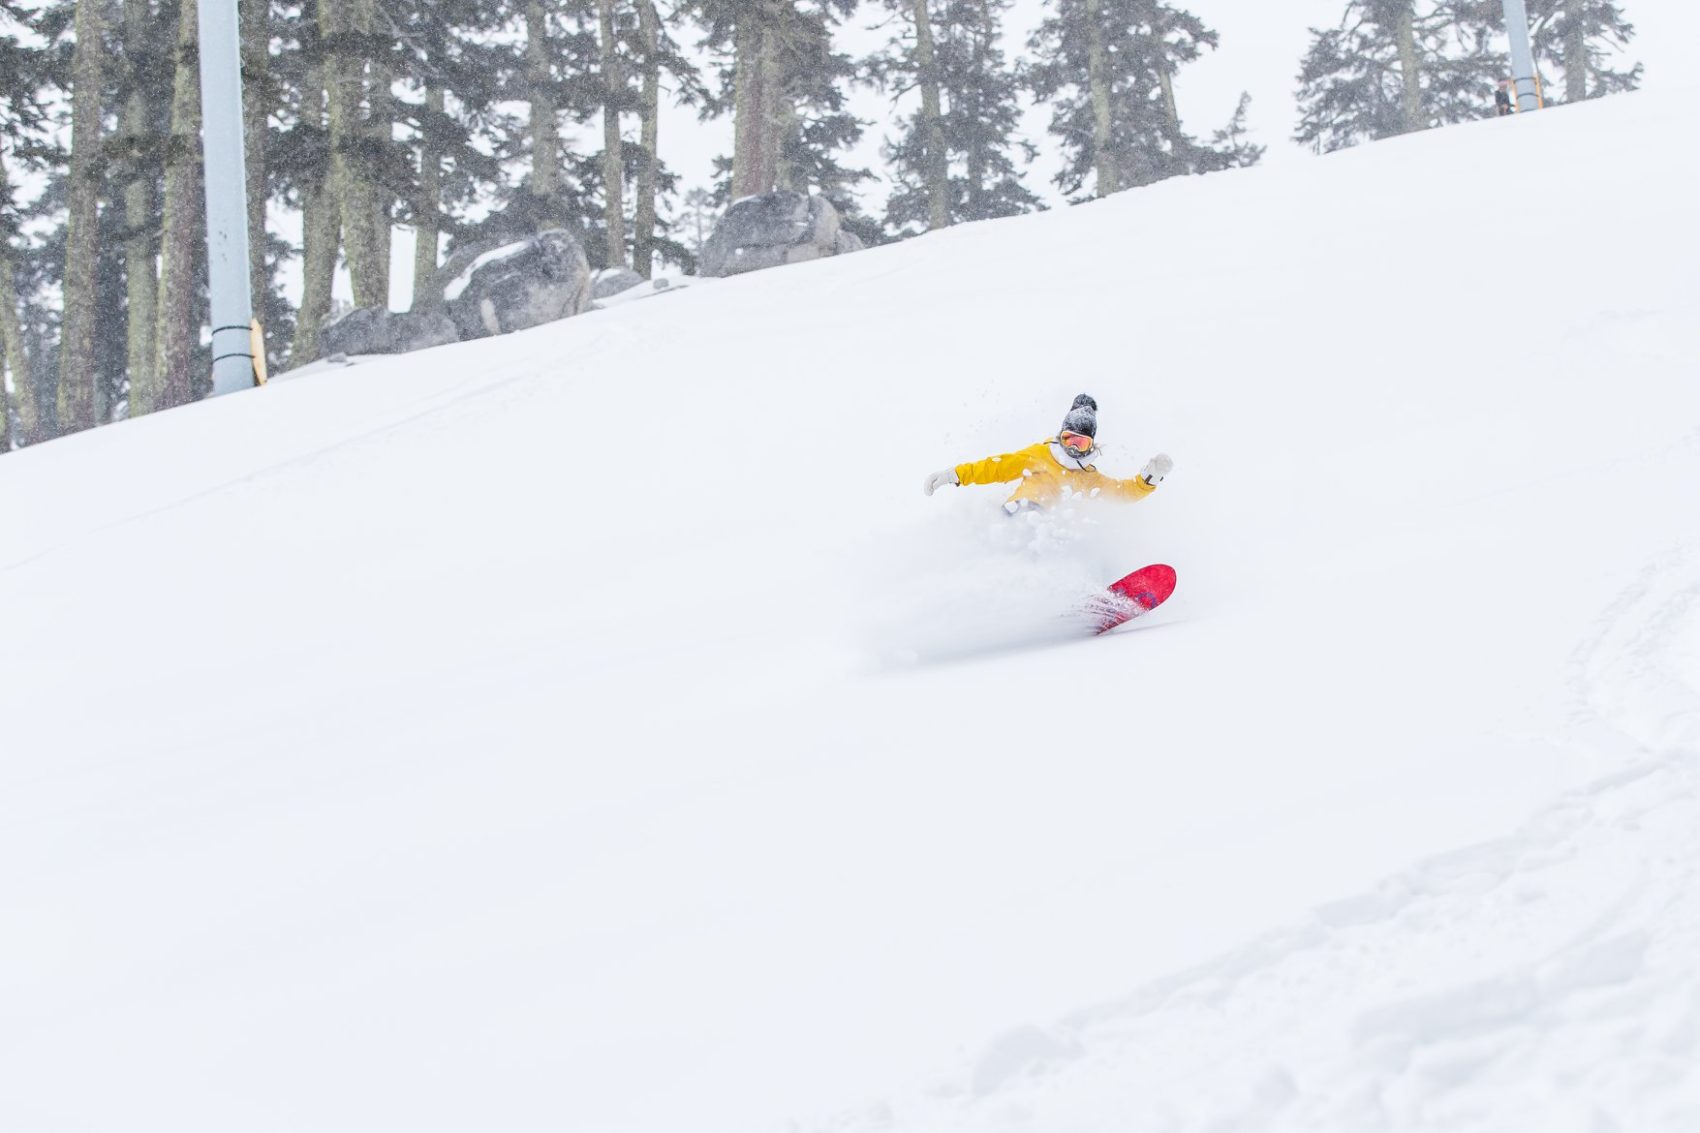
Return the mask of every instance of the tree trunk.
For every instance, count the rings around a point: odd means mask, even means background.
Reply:
[[[925,141],[925,180],[927,189],[929,230],[940,229],[949,225],[949,166],[942,120],[940,85],[930,16],[927,0],[912,0],[916,37],[916,59],[921,95],[921,127]]]
[[[768,162],[768,115],[765,82],[766,35],[756,13],[747,9],[735,32],[734,144],[731,195],[734,200],[773,189],[774,174]]]
[[[1587,98],[1589,64],[1587,27],[1585,21],[1585,0],[1564,0],[1568,22],[1566,32],[1564,52],[1564,64],[1567,102],[1580,102]]]
[[[303,297],[297,315],[295,338],[290,351],[290,366],[305,365],[319,357],[319,333],[330,311],[341,231],[341,216],[327,178],[303,192]]]
[[[638,0],[639,27],[643,48],[641,149],[642,153],[637,183],[634,225],[634,270],[646,279],[652,276],[654,268],[654,242],[657,219],[656,202],[658,187],[658,137],[660,86],[660,19],[653,0]]]
[[[1086,14],[1088,38],[1088,90],[1093,112],[1093,140],[1096,175],[1096,195],[1102,198],[1120,189],[1118,170],[1111,151],[1111,101],[1110,80],[1107,74],[1100,0],[1086,0]]]
[[[355,45],[366,25],[367,5],[346,0],[319,0],[320,33],[327,41],[325,82],[331,153],[331,190],[341,215],[344,247],[356,307],[388,308],[387,263],[380,264],[374,201],[361,158],[368,136],[361,120],[361,108],[366,92],[364,65]]]
[[[72,142],[67,194],[67,245],[63,284],[63,315],[58,400],[58,429],[62,434],[96,425],[96,269],[98,257],[98,211],[101,176],[101,98],[104,60],[102,0],[79,0],[75,15],[75,44],[72,62]]]
[[[1178,113],[1178,105],[1174,91],[1172,71],[1166,58],[1159,63],[1159,80],[1166,121],[1172,138],[1178,137],[1180,130],[1180,121]]]
[[[532,194],[543,201],[546,214],[552,217],[560,207],[561,195],[560,170],[560,143],[557,109],[552,90],[552,72],[546,8],[542,0],[529,0],[526,6],[527,50],[527,75],[530,98],[530,129],[532,144],[532,167],[529,186]]]
[[[246,186],[248,214],[251,296],[252,309],[256,318],[263,320],[270,288],[270,278],[266,257],[266,217],[268,200],[267,135],[272,96],[270,70],[270,0],[242,0],[241,27]]]
[[[623,144],[621,130],[619,104],[624,94],[614,16],[614,0],[597,0],[600,37],[600,55],[603,83],[603,174],[604,180],[605,268],[617,268],[626,266],[624,218]]]
[[[21,444],[30,444],[40,439],[39,405],[20,320],[15,278],[16,268],[9,240],[0,233],[0,449]],[[10,409],[15,410],[19,419],[18,436],[12,438],[5,385],[9,374],[13,391]],[[0,153],[0,203],[10,202],[10,195],[3,155]]]
[[[420,195],[416,207],[413,291],[416,301],[425,291],[437,268],[440,245],[442,166],[438,121],[445,110],[445,93],[441,86],[427,85],[424,124],[420,139],[419,184]]]
[[[170,139],[167,148],[164,192],[155,396],[132,396],[130,416],[187,403],[192,398],[192,365],[200,335],[197,314],[199,248],[204,227],[197,13],[197,0],[181,0],[178,29]]]
[[[386,56],[369,47],[361,56],[371,54],[370,75],[367,87],[368,115],[363,132],[368,142],[369,161],[363,171],[364,205],[368,212],[366,227],[370,249],[371,290],[378,299],[376,305],[388,308],[390,285],[390,264],[393,239],[393,197],[382,176],[392,146],[397,107],[394,95],[395,70]],[[379,25],[377,0],[360,0],[360,29],[368,38],[376,35]]]
[[[121,127],[130,159],[129,182],[125,190],[125,216],[128,235],[125,246],[127,301],[127,371],[132,408],[138,401],[151,406],[158,398],[157,348],[158,290],[157,244],[154,229],[157,190],[151,173],[139,159],[154,128],[139,68],[130,76],[131,88]],[[134,67],[146,58],[154,15],[151,0],[124,0],[126,52]]]
[[[303,294],[296,321],[295,336],[288,357],[292,368],[312,361],[319,356],[318,335],[330,308],[341,226],[332,179],[332,165],[327,156],[325,163],[305,177],[302,189],[303,239]],[[309,70],[302,94],[301,122],[322,132],[327,129],[325,112],[328,60]]]
[[[1395,30],[1402,82],[1402,112],[1404,132],[1415,132],[1427,128],[1423,113],[1419,55],[1416,46],[1414,23],[1414,4],[1408,0],[1400,5]]]
[[[33,378],[21,329],[15,282],[16,268],[8,241],[0,240],[0,414],[0,451],[18,444],[30,444],[39,439],[39,410]],[[10,410],[15,410],[19,420],[18,434],[14,442],[11,432]],[[8,377],[13,388],[9,398],[5,387]]]
[[[796,108],[787,95],[782,57],[783,43],[782,35],[775,29],[763,35],[762,65],[762,112],[764,127],[761,138],[767,189],[805,190],[806,186],[800,184],[788,152],[788,143],[797,127]]]
[[[966,153],[966,220],[986,219],[987,144],[982,130],[974,130],[971,134]],[[969,30],[973,43],[973,70],[978,74],[985,74],[992,36],[992,18],[988,0],[979,0],[974,9],[977,20],[976,25]],[[976,108],[970,106],[970,120],[977,119]]]

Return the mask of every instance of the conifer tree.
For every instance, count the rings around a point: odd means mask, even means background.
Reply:
[[[563,4],[522,0],[516,12],[522,53],[515,67],[505,68],[493,84],[497,99],[522,103],[527,112],[523,122],[502,121],[500,114],[489,114],[491,146],[499,162],[479,191],[497,204],[481,222],[456,228],[457,240],[478,242],[511,239],[549,228],[569,227],[584,240],[587,256],[601,258],[592,238],[592,217],[600,218],[600,203],[585,182],[600,180],[598,164],[592,157],[569,150],[562,121],[588,123],[603,107],[595,6],[586,0]],[[521,181],[509,182],[504,170],[518,166],[527,170]]]
[[[270,66],[271,0],[243,0],[240,6],[240,39],[249,253],[251,304],[255,316],[270,330],[271,283],[266,218],[269,194],[267,168],[270,111],[274,96]],[[132,4],[145,4],[147,0],[126,0]]]
[[[543,215],[558,218],[561,202],[561,143],[559,127],[559,90],[554,76],[556,45],[550,26],[548,7],[540,0],[528,0],[525,6],[526,52],[526,88],[530,109],[529,136],[532,164],[527,185],[530,197],[541,203]]]
[[[318,26],[325,67],[326,118],[331,150],[331,184],[341,216],[342,238],[356,307],[388,306],[388,258],[390,211],[386,172],[394,156],[390,143],[389,45],[377,31],[377,13],[374,0],[320,0]]]
[[[659,142],[660,88],[663,65],[663,32],[660,14],[653,0],[636,0],[638,23],[638,53],[640,61],[640,165],[635,188],[636,196],[633,231],[633,268],[638,274],[648,279],[653,273],[658,218],[656,209],[660,175]]]
[[[6,143],[0,138],[0,451],[8,450],[19,441],[27,445],[37,439],[39,431],[39,411],[33,375],[23,334],[16,283],[17,267],[12,250],[17,228],[10,207],[11,188],[7,172]],[[4,62],[5,52],[0,48],[0,62]]]
[[[22,272],[20,218],[13,194],[14,175],[57,158],[46,134],[48,109],[47,88],[52,81],[53,55],[42,47],[25,41],[32,31],[29,13],[11,0],[0,0],[0,451],[43,439],[43,424],[36,378],[23,320],[19,279]]]
[[[501,34],[513,20],[514,7],[482,0],[411,0],[399,8],[400,36],[404,49],[399,71],[413,98],[398,104],[398,117],[412,128],[415,176],[412,191],[406,194],[406,217],[415,229],[414,295],[424,295],[437,270],[443,238],[458,232],[457,216],[479,195],[503,183],[502,165],[512,145],[523,145],[525,130],[499,109],[503,99],[523,100],[524,46],[505,42]]]
[[[820,193],[851,215],[851,228],[857,227],[852,192],[855,186],[872,175],[866,170],[845,168],[837,156],[859,140],[865,125],[848,111],[846,88],[857,72],[849,57],[835,48],[832,31],[855,9],[858,0],[699,0],[698,12],[708,32],[707,43],[719,53],[720,94],[706,107],[709,114],[732,113],[734,120],[733,154],[722,170],[729,179],[720,185],[719,197],[733,199],[778,188]]]
[[[660,158],[660,98],[664,80],[670,85],[676,104],[697,106],[709,100],[697,66],[667,31],[669,20],[664,20],[654,0],[636,0],[638,23],[636,47],[639,79],[640,138],[636,161],[636,199],[632,246],[634,270],[648,279],[658,255],[683,262],[691,258],[680,243],[669,236],[659,213],[660,200],[675,193],[678,179]]]
[[[687,264],[693,269],[718,218],[714,195],[704,188],[693,188],[685,193],[682,203],[682,212],[679,219],[682,244],[689,254]]]
[[[342,227],[332,176],[331,143],[326,114],[327,65],[322,47],[318,0],[301,0],[292,22],[296,37],[293,51],[279,61],[289,119],[268,156],[269,164],[284,186],[285,200],[298,208],[302,217],[302,244],[300,251],[302,290],[288,355],[289,365],[301,365],[318,357],[318,331],[329,314]]]
[[[164,185],[155,388],[147,389],[132,385],[130,412],[132,416],[187,403],[194,394],[193,377],[200,336],[205,232],[202,162],[197,0],[180,0],[174,62],[174,87]]]
[[[126,354],[125,370],[130,387],[153,390],[158,359],[157,324],[160,205],[172,80],[170,31],[176,24],[154,0],[123,0],[121,111],[116,149],[114,192],[121,192],[125,224],[124,247]]]
[[[625,148],[621,127],[621,114],[628,106],[630,98],[615,0],[596,0],[598,56],[602,85],[603,149],[602,158],[603,220],[602,267],[621,268],[626,266],[626,238],[624,212]]]
[[[1546,83],[1547,98],[1561,95],[1564,102],[1575,102],[1638,89],[1644,69],[1639,62],[1625,70],[1613,64],[1637,33],[1618,0],[1533,0],[1530,11],[1537,64],[1562,76],[1562,88]]]
[[[1020,80],[1001,49],[1002,21],[1011,0],[933,0],[932,5],[916,0],[889,0],[905,24],[904,34],[868,64],[871,76],[898,95],[919,90],[920,107],[900,123],[898,137],[888,140],[883,150],[896,187],[886,205],[886,227],[900,233],[1027,212],[1040,207],[1038,198],[1022,184],[1019,166],[1032,161],[1035,147],[1014,137],[1020,120]]]
[[[106,54],[104,0],[77,0],[70,92],[72,110],[71,149],[67,191],[67,218],[57,422],[60,433],[93,427],[97,423],[96,318],[97,261],[99,253],[99,205],[103,161],[102,100]]]
[[[1239,114],[1208,143],[1201,143],[1183,129],[1172,80],[1181,67],[1218,45],[1218,36],[1195,15],[1160,0],[1058,0],[1054,12],[1030,38],[1029,48],[1040,61],[1029,68],[1026,79],[1036,97],[1053,105],[1051,132],[1058,137],[1069,163],[1056,180],[1065,192],[1077,193],[1092,180],[1092,195],[1099,196],[1175,176],[1255,163],[1263,151],[1244,142],[1244,100]]]
[[[1301,65],[1299,95],[1301,115],[1295,139],[1321,152],[1480,117],[1491,103],[1493,84],[1504,68],[1503,56],[1495,51],[1478,18],[1483,0],[1348,0],[1342,19],[1334,29],[1311,29],[1312,44]]]

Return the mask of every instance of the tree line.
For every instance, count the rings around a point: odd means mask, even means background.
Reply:
[[[1338,26],[1313,30],[1299,78],[1300,122],[1294,139],[1321,152],[1482,117],[1485,94],[1508,75],[1503,0],[1348,0]],[[1536,66],[1547,102],[1574,102],[1635,89],[1641,81],[1642,66],[1620,67],[1620,51],[1636,34],[1619,0],[1527,0]]]
[[[1044,207],[1026,179],[1037,149],[1018,130],[1025,106],[1044,105],[1062,165],[1055,184],[1073,202],[1172,177],[1254,164],[1264,152],[1248,138],[1246,96],[1230,120],[1201,137],[1184,127],[1174,77],[1220,41],[1198,16],[1164,0],[1054,0],[1026,43],[1028,62],[1011,57],[1005,28],[1012,0],[390,0],[387,0],[241,0],[252,294],[274,369],[316,359],[338,265],[346,265],[357,307],[387,306],[393,230],[415,231],[414,293],[429,293],[446,251],[562,226],[576,232],[594,268],[629,268],[648,278],[663,261],[689,269],[713,218],[730,200],[778,188],[821,194],[839,207],[845,225],[869,244]],[[0,377],[0,449],[182,404],[209,392],[196,0],[0,0]],[[1322,151],[1477,116],[1505,62],[1494,50],[1500,0],[1349,0],[1338,28],[1316,30],[1301,73],[1299,140]],[[1641,72],[1611,70],[1612,50],[1634,34],[1615,0],[1533,0],[1539,56],[1571,100],[1634,87]],[[731,121],[731,151],[717,161],[713,186],[682,194],[660,130],[663,102]],[[874,85],[907,110],[885,128],[883,208],[865,213],[873,171],[847,164],[868,125],[848,109],[856,84]],[[843,50],[843,25],[862,5],[884,17],[890,41],[867,58]],[[301,214],[299,245],[267,229],[267,208]],[[288,302],[278,282],[283,265],[299,264],[300,299]]]

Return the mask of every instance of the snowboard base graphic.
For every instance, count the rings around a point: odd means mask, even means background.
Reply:
[[[1134,571],[1110,585],[1104,592],[1089,603],[1089,611],[1093,619],[1093,632],[1100,636],[1159,606],[1171,596],[1176,586],[1177,576],[1173,568],[1163,564],[1153,564]]]

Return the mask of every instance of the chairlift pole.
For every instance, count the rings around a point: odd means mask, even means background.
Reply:
[[[198,0],[198,16],[209,278],[211,306],[214,395],[252,388],[256,383],[250,287],[248,227],[238,9],[238,0]]]
[[[1509,37],[1513,79],[1516,87],[1519,113],[1541,108],[1541,99],[1537,87],[1525,0],[1503,0],[1504,13]]]

